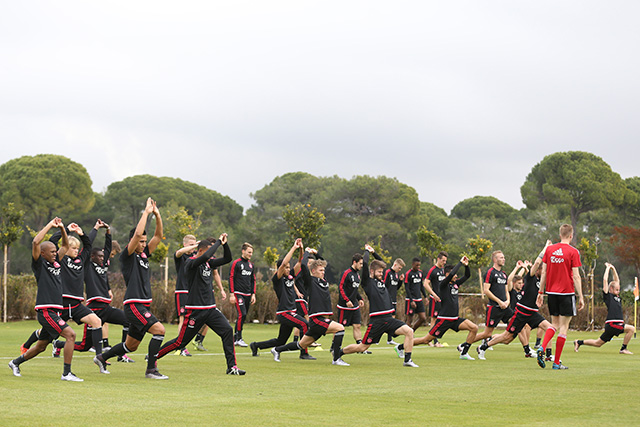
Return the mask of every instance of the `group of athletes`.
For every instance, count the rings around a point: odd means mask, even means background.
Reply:
[[[246,242],[242,245],[241,256],[230,265],[229,300],[237,311],[235,329],[216,306],[214,281],[224,301],[227,297],[217,268],[233,261],[227,235],[201,240],[189,235],[183,238],[183,247],[174,254],[177,276],[175,295],[179,324],[178,336],[164,344],[165,329],[149,309],[152,301],[149,265],[149,257],[163,237],[162,219],[155,202],[150,198],[123,251],[111,240],[110,226],[99,219],[88,236],[75,222],[65,226],[60,218],[54,218],[34,237],[32,247],[32,269],[37,281],[36,313],[41,328],[33,332],[21,348],[21,355],[8,364],[14,376],[21,376],[20,365],[41,353],[53,342],[53,357],[59,357],[62,349],[64,361],[62,381],[83,381],[70,371],[74,351],[95,351],[94,362],[102,374],[109,374],[110,359],[131,363],[128,353],[136,351],[147,332],[152,335],[147,351],[145,378],[168,379],[157,369],[157,361],[170,353],[191,356],[186,347],[193,339],[196,350],[205,350],[204,341],[208,327],[220,336],[229,375],[245,375],[245,371],[237,367],[235,347],[249,347],[253,356],[258,356],[260,350],[269,349],[275,361],[280,363],[283,352],[300,351],[300,359],[315,360],[308,351],[323,335],[332,334],[331,354],[333,365],[349,366],[342,356],[354,353],[370,353],[369,348],[385,335],[406,367],[419,367],[412,359],[413,345],[443,346],[438,342],[449,329],[468,331],[466,341],[457,346],[461,360],[475,360],[469,353],[472,344],[481,340],[476,349],[478,358],[485,361],[485,352],[498,343],[507,344],[519,336],[526,357],[535,357],[543,369],[550,360],[554,369],[568,369],[560,360],[570,321],[584,306],[579,270],[580,254],[570,244],[573,234],[572,226],[564,224],[560,229],[560,243],[554,244],[548,241],[534,262],[520,260],[509,275],[504,271],[505,257],[500,250],[492,254],[493,266],[486,272],[483,291],[488,298],[485,329],[480,334],[475,323],[459,316],[458,296],[460,288],[470,276],[469,261],[465,256],[455,265],[447,264],[448,254],[440,251],[433,266],[424,275],[419,258],[414,258],[410,269],[403,274],[404,261],[398,257],[389,269],[371,246],[365,245],[364,254],[353,255],[351,267],[340,276],[337,321],[330,320],[334,313],[328,283],[324,277],[327,263],[314,248],[305,247],[301,239],[297,239],[284,257],[278,261],[272,282],[278,301],[276,315],[280,326],[278,336],[270,340],[245,344],[242,329],[256,297],[255,271],[251,260],[254,248]],[[614,266],[607,263],[603,284],[603,294],[608,310],[604,333],[596,340],[578,340],[573,343],[576,353],[583,344],[599,347],[621,333],[625,335],[620,353],[631,354],[627,346],[635,331],[633,326],[624,324],[620,293],[620,281]],[[109,260],[118,253],[126,288],[122,310],[111,306],[113,296],[108,281]],[[121,342],[111,347],[105,325],[109,323],[123,326]],[[396,318],[398,288],[405,283],[405,321]],[[365,303],[359,289],[364,290],[369,302],[369,322],[363,336],[361,328],[361,310]],[[76,342],[76,333],[66,322],[70,319],[85,326],[82,341]],[[355,343],[342,348],[346,326],[352,326]],[[150,215],[155,218],[155,234],[148,241],[145,228]],[[430,318],[429,332],[423,337],[415,337],[415,331],[427,321],[427,313]],[[99,229],[106,229],[104,248],[93,247]],[[551,323],[538,313],[547,294]],[[529,347],[530,331],[537,328],[536,352]],[[500,322],[506,323],[506,331],[494,336],[492,332]],[[555,355],[551,354],[550,342],[557,332]],[[405,337],[400,345],[393,340],[398,336]],[[221,246],[223,255],[214,255]],[[55,229],[51,239],[44,238]],[[294,329],[294,339],[288,342]]]

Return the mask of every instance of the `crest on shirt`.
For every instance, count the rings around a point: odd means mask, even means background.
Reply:
[[[150,318],[151,317],[151,313],[147,312],[144,314],[145,319],[146,318]]]
[[[142,252],[140,255],[140,257],[146,259],[147,257],[146,253]]]
[[[59,263],[56,261],[55,260],[53,264],[54,268],[59,268],[61,267]]]

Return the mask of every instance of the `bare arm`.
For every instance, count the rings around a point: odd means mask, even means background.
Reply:
[[[213,277],[216,284],[221,294],[222,300],[226,300],[227,295],[222,284],[221,276],[220,275],[217,269],[213,271]]]
[[[608,293],[609,286],[608,279],[609,273],[612,266],[611,264],[607,262],[605,265],[606,266],[603,279],[603,291],[604,293]]]
[[[580,277],[580,270],[578,267],[574,267],[571,269],[573,273],[573,287],[575,288],[579,298],[580,298],[580,302],[579,307],[584,307],[584,298],[582,295],[582,280]],[[582,308],[578,308],[579,310]]]
[[[135,251],[135,250],[143,236],[145,230],[147,219],[149,214],[153,212],[153,200],[149,197],[146,202],[146,206],[136,227],[133,235],[127,245],[127,253],[131,256]]]
[[[188,246],[181,248],[175,252],[174,256],[176,257],[174,258],[179,258],[183,256],[185,254],[191,253],[197,249],[199,242],[196,243],[196,244]]]
[[[152,201],[153,209],[153,213],[155,217],[156,225],[154,235],[148,244],[149,253],[152,253],[161,241],[163,237],[163,225],[161,216],[155,201]]]
[[[483,285],[483,289],[485,294],[487,297],[495,302],[500,306],[504,305],[504,301],[501,300],[494,295],[490,290],[491,284],[485,282]],[[507,298],[509,294],[507,292]]]
[[[51,228],[58,227],[58,224],[61,224],[63,222],[58,218],[56,217],[44,226],[35,236],[32,241],[32,256],[34,260],[38,260],[41,254],[41,249],[40,245],[44,239],[44,238]]]
[[[523,262],[520,260],[518,260],[515,267],[514,268],[509,275],[507,281],[507,296],[509,293],[513,288],[513,279],[515,276],[524,266]]]
[[[280,266],[277,271],[277,278],[279,279],[288,274],[290,268],[289,264],[293,255],[302,245],[301,239],[296,239],[293,245],[289,251],[285,256]]]
[[[427,293],[435,300],[439,302],[441,301],[440,297],[436,294],[431,286],[431,281],[427,278],[423,281],[423,286]]]

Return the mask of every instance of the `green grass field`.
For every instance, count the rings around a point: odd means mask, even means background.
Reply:
[[[633,356],[618,355],[620,339],[599,348],[583,347],[576,355],[571,341],[578,338],[596,338],[598,333],[570,332],[562,360],[570,369],[566,371],[541,370],[533,359],[525,359],[519,341],[487,353],[487,361],[460,361],[454,346],[462,341],[464,335],[448,332],[443,341],[449,344],[448,348],[416,347],[413,359],[421,368],[405,368],[391,346],[384,344],[371,346],[372,355],[353,354],[344,357],[351,367],[332,366],[330,362],[330,337],[321,338],[323,351],[311,351],[317,361],[300,360],[297,353],[282,354],[282,363],[273,362],[270,352],[263,350],[259,357],[251,357],[249,348],[237,350],[238,366],[248,371],[245,377],[227,376],[219,338],[210,332],[205,341],[208,352],[195,352],[191,358],[170,355],[158,361],[160,371],[171,378],[167,381],[144,379],[144,358],[149,338],[131,356],[136,364],[112,363],[110,376],[101,374],[92,362],[93,353],[75,353],[72,371],[85,380],[82,384],[61,382],[62,359],[52,359],[49,347],[45,353],[21,366],[22,378],[14,377],[6,364],[19,354],[19,346],[38,325],[34,320],[1,325],[0,358],[5,367],[0,376],[0,390],[3,404],[0,408],[0,425],[213,425],[437,425],[570,425],[635,424],[640,410],[638,399],[638,374],[640,370],[640,348],[635,338],[630,345]],[[262,340],[276,336],[278,325],[247,325],[244,335],[245,341]],[[167,340],[178,332],[176,325],[167,325]],[[120,327],[111,327],[111,337],[120,337]],[[344,345],[353,342],[349,327]],[[75,330],[80,335],[83,331],[76,325]],[[422,327],[417,335],[427,333]],[[476,356],[475,345],[470,352]]]

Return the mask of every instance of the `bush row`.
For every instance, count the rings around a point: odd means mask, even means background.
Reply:
[[[8,275],[7,298],[8,319],[12,321],[35,318],[35,312],[34,308],[37,288],[34,275]],[[250,310],[248,320],[262,323],[275,322],[278,301],[270,282],[258,282],[256,294],[256,303]],[[155,280],[152,284],[153,300],[151,310],[159,320],[166,323],[177,323],[173,287],[169,284],[169,290],[165,292],[163,283]],[[478,324],[484,323],[486,300],[478,296],[461,295],[459,298],[460,316],[467,318]],[[125,291],[125,284],[121,273],[109,273],[111,286],[114,296],[112,306],[121,308]],[[606,319],[607,309],[602,302],[601,296],[597,293],[596,298],[594,326],[597,330],[602,328]],[[585,307],[572,322],[572,328],[583,330],[590,328],[590,315]],[[216,290],[216,298],[219,308],[230,321],[235,321],[236,316],[234,307],[230,304],[228,298],[224,302]],[[623,296],[626,323],[633,324],[633,297],[628,295]],[[404,320],[404,293],[400,291],[397,317]],[[330,285],[333,307],[337,305],[338,293],[337,285]],[[362,313],[362,321],[364,325],[368,322],[368,302],[365,297],[365,306]],[[543,316],[549,320],[548,310],[546,305],[540,310]],[[228,282],[223,280],[223,286],[228,290]],[[3,304],[2,293],[0,293],[0,304]]]

